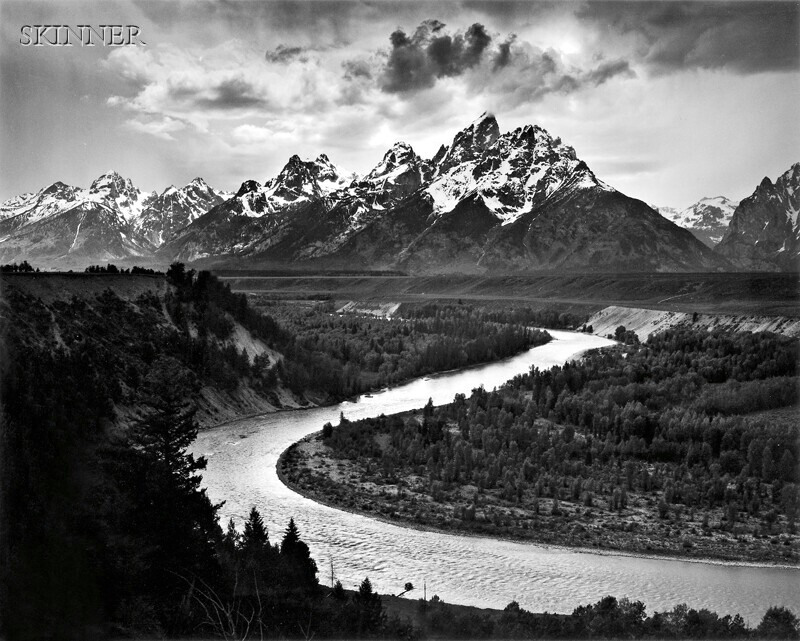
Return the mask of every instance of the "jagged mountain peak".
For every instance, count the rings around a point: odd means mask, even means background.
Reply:
[[[318,156],[314,163],[316,167],[316,177],[321,189],[325,194],[329,194],[350,184],[356,177],[355,173],[349,172],[332,162],[327,155],[323,153]]]
[[[261,185],[258,181],[250,179],[252,180],[245,180],[241,185],[238,190],[235,194],[235,197],[240,197],[248,193],[258,191],[261,189]]]
[[[422,161],[409,144],[404,142],[396,142],[384,155],[382,159],[364,178],[365,181],[374,181],[385,178],[400,168],[411,169],[416,168]]]
[[[95,192],[103,190],[109,190],[113,196],[127,190],[133,190],[134,188],[132,181],[121,176],[117,171],[112,170],[103,173],[93,181],[90,187],[90,191]]]
[[[61,194],[71,192],[73,192],[78,189],[69,185],[61,181],[57,181],[40,191],[44,195],[57,194]]]
[[[511,223],[556,192],[563,193],[568,189],[599,188],[605,190],[611,189],[597,179],[586,163],[578,159],[574,149],[551,135],[539,125],[528,124],[501,135],[496,135],[497,123],[492,115],[484,115],[467,128],[459,132],[437,167],[435,177],[426,190],[433,200],[435,213],[440,214],[450,211],[466,197],[473,194],[480,198],[489,210],[505,225]]]
[[[413,148],[408,143],[400,141],[395,143],[387,150],[379,163],[361,179],[354,182],[350,192],[374,209],[383,209],[407,197],[419,189],[430,177],[430,172],[428,164],[414,152]]]
[[[484,111],[481,115],[470,124],[464,131],[474,130],[479,136],[490,137],[494,134],[499,135],[499,127],[495,115],[488,111]],[[487,144],[491,144],[490,140]]]
[[[772,269],[797,270],[800,254],[800,222],[797,217],[800,212],[800,163],[795,163],[773,182],[769,177],[765,177],[751,195],[741,201],[734,212],[725,235],[715,250],[739,267],[746,269]]]
[[[290,202],[321,198],[347,186],[354,179],[356,175],[348,173],[332,163],[326,154],[320,154],[315,160],[307,161],[303,160],[295,153],[290,158],[279,174],[264,185],[265,197],[270,198],[275,198]]]
[[[458,165],[475,159],[498,139],[501,134],[495,116],[485,111],[481,116],[455,135],[452,143],[446,150],[443,156],[436,164],[436,175],[440,175]]]
[[[126,222],[130,223],[141,216],[144,208],[148,203],[158,197],[157,192],[144,193],[133,185],[131,180],[123,177],[117,172],[112,170],[104,173],[93,181],[88,191],[88,199],[96,203],[103,204],[114,209]]]
[[[227,193],[214,190],[201,177],[197,177],[181,188],[171,185],[158,196],[148,200],[139,219],[135,221],[134,226],[141,233],[154,245],[159,246],[169,239],[180,229],[186,226],[229,197]]]
[[[270,192],[294,200],[302,194],[311,195],[318,195],[318,187],[316,183],[316,166],[313,161],[303,161],[298,155],[294,154],[289,159],[277,176],[266,183]]]

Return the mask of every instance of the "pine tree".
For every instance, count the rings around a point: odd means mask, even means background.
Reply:
[[[316,576],[317,568],[315,561],[311,558],[309,549],[306,543],[301,540],[294,520],[291,517],[281,544],[281,557],[286,565],[290,581],[294,586],[304,590],[313,590],[317,588],[318,584]]]
[[[244,550],[256,553],[262,552],[269,544],[268,531],[258,510],[253,506],[251,509],[248,520],[245,522],[243,534],[241,538],[241,546]]]
[[[358,611],[358,630],[359,634],[379,631],[382,627],[385,621],[385,616],[382,605],[380,595],[374,592],[371,583],[368,578],[365,578],[360,585],[358,591],[354,597],[354,602]]]
[[[198,434],[198,425],[195,419],[196,407],[187,401],[192,396],[197,384],[192,375],[175,358],[163,357],[154,362],[145,380],[145,401],[149,407],[149,413],[132,429],[130,438],[133,444],[162,464],[178,483],[188,489],[197,489],[201,478],[194,473],[205,468],[207,462],[203,456],[197,459],[186,451]]]

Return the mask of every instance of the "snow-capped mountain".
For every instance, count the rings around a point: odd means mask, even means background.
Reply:
[[[579,186],[609,189],[605,184],[599,181],[583,162],[577,159],[574,149],[553,138],[542,128],[530,125],[500,136],[496,121],[490,114],[484,114],[480,120],[456,136],[452,145],[436,168],[436,177],[424,190],[433,199],[435,213],[447,213],[468,196],[477,196],[495,214],[502,225],[510,224],[557,191]],[[453,158],[464,159],[454,165]]]
[[[294,154],[277,175],[262,184],[254,180],[246,180],[232,197],[214,207],[158,250],[158,256],[164,260],[178,259],[188,261],[219,256],[233,256],[261,252],[282,241],[285,235],[294,229],[307,227],[313,222],[305,218],[304,211],[323,212],[329,210],[346,192],[356,179],[356,175],[348,172],[333,164],[325,154],[321,154],[313,161],[304,161]]]
[[[487,113],[461,131],[428,162],[418,157],[407,143],[396,143],[376,166],[362,178],[326,192],[319,185],[319,161],[305,162],[294,156],[277,177],[263,186],[248,180],[233,199],[219,205],[180,232],[158,252],[165,259],[197,260],[201,258],[234,259],[239,262],[279,263],[312,261],[325,266],[400,267],[419,272],[543,269],[699,270],[720,268],[727,264],[685,231],[660,216],[643,202],[627,197],[599,180],[573,149],[538,126],[529,125],[501,135],[495,116]]]
[[[65,202],[74,202],[79,189],[60,182],[57,182],[37,192],[30,192],[8,200],[0,204],[0,239],[6,237],[16,229],[25,225],[34,223],[63,209]]]
[[[139,257],[150,260],[154,249],[173,233],[228,196],[223,192],[216,192],[199,179],[180,189],[169,188],[159,195],[155,192],[143,192],[116,172],[111,171],[100,175],[87,190],[57,182],[37,192],[25,194],[0,204],[0,261],[28,260],[47,265],[81,263]]]
[[[371,198],[381,206],[385,206],[403,199],[413,193],[429,180],[431,171],[429,165],[420,157],[416,154],[411,146],[404,142],[397,142],[386,152],[382,160],[365,176],[357,181],[351,194],[363,198],[367,201]]]
[[[800,208],[800,162],[793,165],[773,183],[768,177],[764,178],[752,195],[742,200],[736,209],[725,234],[715,251],[741,269],[778,269],[796,271],[800,266],[800,224],[797,219]]]
[[[170,187],[160,194],[143,192],[113,171],[100,177],[86,190],[57,183],[35,194],[25,194],[0,205],[0,260],[40,259],[63,264],[66,259],[101,260],[136,256],[163,264],[175,260],[208,260],[218,264],[314,264],[322,267],[401,268],[420,273],[538,270],[704,270],[729,268],[727,260],[642,202],[624,195],[598,179],[572,148],[537,125],[527,125],[502,134],[494,115],[486,113],[460,131],[429,160],[422,159],[408,143],[398,142],[389,149],[373,169],[360,178],[335,166],[324,153],[311,161],[292,156],[278,174],[262,183],[246,179],[234,195],[215,191],[198,178],[182,188]]]
[[[134,223],[141,215],[146,204],[156,198],[156,192],[144,193],[135,187],[130,179],[124,178],[114,171],[110,171],[101,175],[91,185],[87,193],[80,193],[81,197],[88,201],[100,203],[109,206],[117,211],[124,221],[128,223]]]
[[[176,231],[188,225],[204,213],[230,197],[230,193],[212,189],[202,178],[197,177],[184,187],[176,188],[173,184],[158,195],[152,195],[146,202],[139,216],[134,222],[134,228],[157,247],[173,237]]]
[[[692,205],[682,210],[669,207],[661,207],[657,208],[660,214],[678,225],[692,232],[695,237],[708,246],[712,248],[719,243],[728,227],[734,211],[738,203],[722,196],[704,197]]]

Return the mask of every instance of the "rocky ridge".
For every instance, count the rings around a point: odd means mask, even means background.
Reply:
[[[715,251],[741,270],[774,270],[797,271],[800,266],[800,225],[797,220],[800,209],[800,161],[777,178],[774,183],[766,176],[750,196],[741,201],[734,213],[727,231]]]

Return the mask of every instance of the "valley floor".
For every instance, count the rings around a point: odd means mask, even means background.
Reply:
[[[541,273],[498,275],[445,275],[433,276],[379,275],[294,274],[251,271],[220,270],[215,273],[237,292],[293,298],[330,298],[343,304],[350,300],[394,303],[460,299],[485,304],[495,301],[498,307],[525,305],[535,309],[555,309],[577,313],[590,314],[610,305],[615,305],[691,313],[784,316],[800,319],[800,280],[796,273],[640,273],[577,273],[573,274]]]

